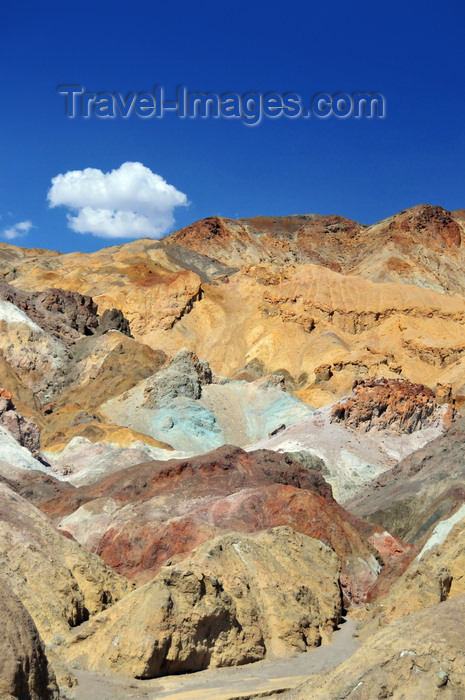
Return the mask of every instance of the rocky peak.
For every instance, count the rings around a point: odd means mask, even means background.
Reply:
[[[426,204],[417,206],[402,212],[394,218],[389,225],[388,229],[393,232],[410,232],[417,240],[420,236],[422,241],[426,242],[430,241],[447,248],[459,247],[461,243],[461,229],[459,225],[455,220],[450,212],[438,206],[434,206]]]

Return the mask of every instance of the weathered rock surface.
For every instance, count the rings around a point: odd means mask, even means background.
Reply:
[[[105,562],[122,574],[141,582],[149,581],[169,558],[185,558],[194,547],[220,534],[235,531],[250,533],[277,526],[286,526],[330,545],[338,556],[343,572],[341,580],[346,604],[363,602],[380,569],[376,548],[367,541],[374,529],[350,515],[332,499],[331,489],[320,475],[282,455],[267,451],[248,453],[238,448],[226,446],[201,457],[142,464],[120,471],[95,484],[78,488],[40,505],[64,531],[69,532],[75,539],[99,554]]]
[[[71,494],[76,488],[66,481],[59,480],[46,469],[42,471],[32,469],[25,469],[12,466],[6,462],[0,460],[0,481],[24,498],[33,505],[38,506],[42,503],[53,499],[57,497],[61,494]]]
[[[3,389],[0,389],[0,425],[7,429],[20,445],[27,448],[36,459],[40,459],[40,434],[36,425],[30,420],[18,413],[12,400],[12,394]]]
[[[97,306],[91,297],[63,289],[55,288],[29,294],[8,284],[4,281],[0,281],[0,299],[10,302],[22,310],[45,331],[66,342],[73,342],[81,337],[106,332],[114,329],[130,336],[130,330],[129,323],[120,310],[107,308],[102,317],[98,317]]]
[[[151,377],[141,382],[132,389],[102,404],[100,410],[107,420],[120,424],[124,422],[133,429],[168,443],[174,448],[188,454],[201,454],[227,443],[245,446],[266,435],[284,421],[290,425],[310,415],[312,410],[285,390],[279,377],[266,377],[253,382],[228,380],[213,376],[208,363],[199,360],[196,355],[186,350],[180,350],[168,364]]]
[[[116,330],[129,337],[133,337],[131,333],[129,321],[125,318],[121,310],[113,308],[105,310],[100,318],[99,316],[98,333],[103,334],[111,330]]]
[[[333,551],[322,543],[284,527],[265,531],[253,536],[235,533],[219,537],[199,547],[184,562],[164,566],[154,580],[130,594],[122,601],[92,621],[67,649],[67,654],[93,668],[108,668],[116,672],[146,678],[198,670],[210,667],[237,665],[262,659],[265,655],[280,656],[293,654],[319,644],[322,638],[328,639],[342,613],[342,600],[338,583],[339,563]]]
[[[43,329],[36,323],[23,311],[8,301],[0,300],[0,353],[13,372],[20,377],[25,386],[39,397],[41,402],[47,401],[62,380],[64,368],[69,358],[69,351],[62,342]],[[1,385],[9,391],[8,377],[1,376]]]
[[[331,411],[331,421],[344,423],[347,427],[367,431],[373,428],[377,430],[388,429],[395,432],[410,433],[428,425],[443,420],[444,416],[436,400],[433,391],[422,385],[412,383],[407,380],[382,378],[356,381],[351,395],[343,401],[334,405]],[[451,406],[447,415],[449,423],[454,419],[455,409]]]
[[[343,700],[371,700],[375,698],[385,698],[417,700],[459,700],[465,696],[465,653],[463,647],[463,622],[465,614],[465,596],[458,597],[405,617],[382,629],[372,636],[345,662],[332,671],[316,675],[298,689],[280,696],[290,700]]]
[[[27,501],[4,484],[0,484],[0,575],[20,599],[34,621],[43,640],[48,643],[58,635],[66,636],[70,628],[86,620],[91,615],[102,610],[123,596],[131,587],[128,581],[103,564],[100,559],[57,531],[43,514]]]
[[[103,442],[93,442],[80,435],[72,438],[63,449],[44,453],[49,463],[48,473],[52,474],[59,479],[64,479],[70,484],[77,486],[92,484],[111,474],[152,459],[162,459],[185,456],[181,453],[171,450],[169,446],[153,441],[154,445],[150,445],[150,438],[140,435],[138,440],[136,434],[129,430],[127,436],[124,430],[114,425],[114,431],[109,430],[110,426],[100,425],[93,425],[95,431],[99,429],[101,436],[107,439]],[[116,443],[122,432],[123,444]],[[79,433],[86,433],[79,425]],[[124,445],[124,438],[128,438],[128,444]]]
[[[43,291],[25,292],[2,281],[0,287],[0,382],[18,401],[20,410],[32,417],[47,434],[47,443],[52,443],[61,437],[58,432],[64,423],[68,429],[76,426],[76,419],[80,413],[84,425],[90,421],[101,422],[101,417],[95,416],[95,409],[103,401],[130,388],[156,371],[167,359],[166,353],[152,349],[133,340],[127,320],[119,310],[113,308],[107,309],[99,317],[96,305],[92,298],[69,290],[47,288]],[[73,404],[76,409],[72,425],[70,419],[70,408]],[[60,412],[66,414],[60,425]],[[86,418],[86,412],[92,416]]]
[[[182,349],[173,356],[167,367],[162,369],[147,382],[144,391],[145,405],[150,408],[159,407],[178,397],[184,397],[195,400],[200,398],[202,393],[202,385],[212,384],[212,373],[208,362],[200,361],[197,356],[186,349]]]
[[[45,641],[98,667],[145,676],[237,663],[304,649],[327,635],[343,607],[370,602],[364,613],[384,624],[405,613],[463,593],[464,421],[443,430],[465,399],[465,262],[462,245],[465,223],[463,215],[422,204],[368,228],[340,217],[305,216],[234,221],[215,217],[192,225],[159,242],[141,240],[89,254],[64,255],[0,244],[0,384],[9,392],[0,397],[0,514],[0,573],[22,600]],[[379,693],[400,694],[400,676],[410,681],[419,672],[401,652],[382,662],[382,642],[374,639],[379,668],[367,667],[366,676]],[[461,686],[452,662],[439,676],[443,698]],[[432,683],[437,657],[418,647],[419,666]],[[141,588],[126,595],[132,586],[85,548],[100,555],[107,564],[141,584]],[[97,613],[100,620],[81,627],[73,644],[67,644],[71,629]],[[39,463],[38,432],[39,428],[52,470]],[[353,515],[335,502],[324,476],[333,486],[337,499],[350,504]],[[367,689],[363,668],[361,686],[354,685],[354,698]],[[31,503],[37,505],[60,527],[61,535]],[[246,445],[249,452],[222,445]]]
[[[247,450],[270,449],[285,453],[300,453],[310,459],[316,458],[322,460],[319,470],[332,487],[334,496],[338,502],[345,504],[369,484],[394,467],[398,461],[419,449],[443,433],[452,410],[446,405],[437,406],[433,398],[434,409],[430,416],[419,422],[413,417],[421,414],[422,404],[419,399],[418,407],[411,396],[409,405],[412,412],[412,420],[405,421],[404,403],[399,401],[399,413],[396,404],[390,411],[388,420],[377,416],[378,409],[371,389],[350,395],[347,400],[350,407],[350,420],[354,425],[347,425],[347,420],[334,420],[334,406],[324,407],[312,413],[309,417],[249,446]],[[377,385],[384,380],[375,380],[374,395],[378,393]],[[409,432],[414,421],[417,427],[415,431]],[[339,412],[346,404],[337,404]],[[367,425],[373,425],[372,429],[366,430]],[[382,518],[378,523],[383,526]],[[386,401],[385,393],[382,400]]]
[[[119,447],[133,446],[137,443],[157,447],[169,453],[173,451],[170,445],[156,440],[147,435],[138,432],[126,427],[105,422],[102,416],[89,414],[75,406],[69,406],[60,411],[59,416],[55,415],[53,420],[44,427],[41,436],[41,443],[44,448],[44,453],[48,455],[57,455],[70,445],[75,438],[81,438],[97,445],[103,443]],[[66,420],[67,415],[69,416],[69,424]]]
[[[4,283],[0,293],[16,303],[0,299],[0,380],[8,394],[12,394],[20,412],[31,418],[42,430],[43,444],[48,446],[67,441],[77,434],[89,433],[88,423],[106,423],[96,410],[100,403],[132,387],[143,379],[152,375],[168,359],[164,352],[154,350],[130,338],[128,323],[119,311],[109,310],[100,317],[91,298],[57,289],[28,295]],[[23,443],[26,439],[34,456],[39,457],[39,449],[36,438],[32,438],[32,425],[27,430],[25,421],[18,423],[9,407],[5,407],[3,424]]]
[[[165,353],[153,350],[116,331],[110,331],[103,336],[82,339],[75,344],[71,360],[66,369],[66,377],[60,392],[56,397],[52,415],[56,418],[57,410],[73,405],[77,405],[89,411],[95,411],[103,401],[126,391],[142,380],[150,376],[165,364],[167,357]]]
[[[234,264],[239,267],[266,261],[277,263],[313,263],[347,274],[364,276],[377,282],[394,281],[413,283],[425,287],[464,292],[461,270],[463,263],[462,243],[464,230],[463,215],[459,212],[449,212],[437,206],[417,205],[368,227],[339,216],[321,216],[315,215],[280,217],[258,217],[236,221],[218,217],[212,217],[195,223],[173,234],[168,240],[195,251],[212,256],[224,264]]]
[[[43,462],[36,459],[26,447],[21,446],[9,430],[0,425],[0,461],[13,465],[16,469],[27,470],[41,471],[45,472],[49,471]]]
[[[465,593],[465,505],[462,505],[453,515],[439,522],[424,543],[420,551],[410,564],[403,575],[391,587],[387,595],[379,597],[370,608],[370,615],[378,618],[380,624],[386,624],[397,618]]]
[[[6,580],[2,578],[1,583],[0,606],[0,615],[2,622],[2,633],[0,641],[0,697],[4,700],[59,700],[58,688],[53,670],[48,662],[44,646],[33,620],[19,599],[10,589]]]
[[[369,484],[354,498],[346,502],[346,507],[358,516],[376,523],[382,523],[391,532],[406,541],[417,542],[439,521],[446,518],[465,502],[465,419],[461,418],[454,423],[440,436],[401,461]]]
[[[12,286],[43,293],[52,286],[93,298],[101,313],[117,307],[127,317],[135,338],[171,355],[185,346],[209,363],[216,374],[231,377],[261,366],[260,376],[282,372],[289,388],[315,407],[328,404],[349,393],[354,380],[383,376],[392,379],[400,376],[435,389],[438,382],[460,400],[464,393],[465,348],[462,329],[465,321],[463,235],[465,224],[463,216],[422,204],[369,227],[338,217],[304,216],[233,221],[214,217],[194,224],[159,242],[143,240],[108,248],[89,255],[77,254],[64,255],[3,245],[0,251],[5,280]]]

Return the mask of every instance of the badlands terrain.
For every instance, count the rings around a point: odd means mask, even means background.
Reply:
[[[234,220],[214,217],[195,223],[159,241],[144,239],[86,254],[69,254],[0,243],[0,607],[4,630],[0,640],[0,700],[158,698],[212,700],[261,697],[367,700],[374,698],[459,700],[465,697],[465,417],[465,213],[421,204],[368,227],[339,216],[312,215]]]

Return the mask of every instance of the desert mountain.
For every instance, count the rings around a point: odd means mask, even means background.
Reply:
[[[286,526],[330,545],[337,554],[342,571],[345,602],[364,599],[370,586],[374,583],[380,568],[377,550],[367,540],[367,534],[373,534],[378,528],[369,528],[348,513],[332,499],[331,489],[318,472],[309,469],[288,457],[269,451],[246,452],[238,448],[226,446],[200,457],[141,464],[118,472],[99,482],[64,493],[39,505],[60,527],[79,542],[101,556],[105,562],[124,575],[141,582],[149,581],[168,559],[185,557],[194,547],[223,533],[234,532],[254,533],[266,527]]]
[[[359,619],[365,646],[340,668],[312,681],[294,697],[402,697],[401,677],[409,693],[417,677],[422,697],[462,697],[458,631],[463,609],[465,486],[462,462],[465,424],[460,412],[465,399],[465,271],[463,214],[421,204],[368,227],[341,217],[313,215],[233,220],[214,217],[195,223],[160,241],[144,239],[86,254],[67,254],[0,244],[0,574],[7,584],[0,602],[6,621],[0,688],[9,697],[57,697],[57,685],[73,685],[69,670],[148,678],[305,653],[329,641],[345,613]],[[424,641],[428,615],[438,629],[441,615],[450,622],[448,632]]]
[[[4,281],[32,296],[54,287],[92,297],[101,314],[116,307],[128,320],[134,338],[170,356],[185,346],[211,365],[212,370],[222,376],[262,376],[272,372],[284,375],[288,387],[315,407],[330,403],[349,392],[354,379],[370,376],[403,377],[435,389],[439,383],[461,396],[463,379],[463,328],[465,307],[463,281],[463,217],[435,207],[422,205],[398,214],[368,228],[338,217],[292,217],[233,221],[216,218],[203,220],[160,241],[142,240],[88,254],[67,254],[19,248],[2,244],[0,251]]]

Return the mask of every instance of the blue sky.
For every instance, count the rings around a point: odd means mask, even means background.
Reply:
[[[62,3],[9,3],[0,16],[1,89],[0,116],[0,233],[23,221],[34,225],[13,243],[69,251],[90,251],[125,240],[78,233],[67,226],[66,206],[48,207],[47,194],[54,176],[91,167],[108,173],[126,162],[140,162],[186,196],[191,204],[174,208],[175,223],[170,231],[210,215],[237,217],[307,213],[340,214],[368,224],[415,204],[426,202],[452,209],[465,207],[465,44],[464,40],[465,6],[462,2],[279,2],[179,2],[172,4],[139,1]],[[171,114],[161,119],[67,119],[57,85],[76,83],[93,92],[151,92],[157,83],[173,94],[180,83],[190,90],[243,93],[294,92],[307,99],[317,93],[382,92],[387,104],[385,119],[265,119],[253,128],[238,120],[180,119]]]

